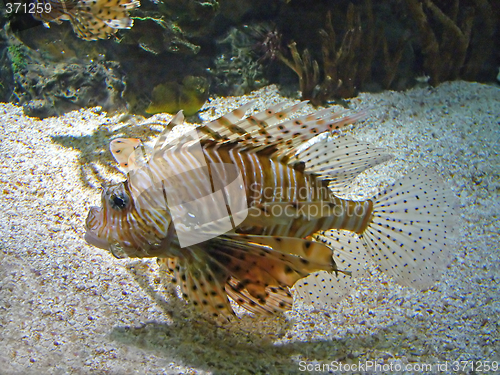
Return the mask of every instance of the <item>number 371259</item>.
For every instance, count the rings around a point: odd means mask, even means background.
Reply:
[[[6,12],[10,14],[11,13],[20,13],[22,12],[26,14],[28,13],[31,14],[50,13],[52,9],[51,8],[51,4],[48,2],[41,3],[37,2],[32,2],[28,4],[19,2],[20,3],[12,3],[8,2],[4,5],[6,5]]]

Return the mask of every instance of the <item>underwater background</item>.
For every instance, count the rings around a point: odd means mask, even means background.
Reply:
[[[499,238],[500,180],[500,90],[498,85],[500,1],[486,0],[330,1],[272,0],[144,1],[129,13],[134,25],[129,29],[113,30],[108,39],[90,41],[80,38],[69,21],[43,23],[30,14],[9,12],[5,0],[0,15],[0,156],[0,374],[299,373],[301,360],[309,364],[375,362],[381,364],[434,364],[457,361],[500,361]],[[397,285],[373,266],[369,278],[358,280],[352,295],[326,312],[297,303],[292,311],[272,318],[246,316],[220,327],[200,316],[178,299],[168,276],[159,271],[155,260],[116,260],[110,253],[88,246],[83,239],[85,219],[90,206],[98,204],[100,183],[122,179],[109,152],[109,141],[119,136],[153,140],[163,128],[141,124],[145,119],[167,121],[181,108],[193,123],[211,120],[255,98],[259,111],[281,101],[311,100],[311,105],[370,110],[369,119],[352,127],[354,137],[390,151],[396,158],[359,176],[348,195],[366,199],[418,165],[434,167],[461,201],[458,237],[453,261],[440,282],[425,293]]]

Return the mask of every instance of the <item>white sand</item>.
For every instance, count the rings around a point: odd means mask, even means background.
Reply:
[[[167,276],[159,274],[154,260],[117,260],[104,251],[88,246],[83,239],[85,219],[90,206],[99,204],[99,189],[86,187],[79,176],[82,163],[103,159],[109,136],[104,127],[96,136],[98,124],[108,124],[111,131],[123,125],[95,110],[84,110],[41,121],[24,116],[20,107],[0,103],[0,205],[0,374],[153,374],[176,373],[290,373],[299,371],[299,360],[311,364],[338,361],[355,364],[369,360],[382,364],[400,365],[463,360],[499,361],[500,324],[499,201],[500,183],[500,91],[498,87],[470,83],[456,82],[401,93],[363,94],[353,102],[357,107],[373,106],[372,118],[353,129],[355,136],[390,150],[395,156],[394,160],[361,176],[353,192],[367,197],[418,164],[435,166],[460,199],[462,220],[458,229],[462,237],[455,250],[455,259],[440,282],[427,293],[399,287],[373,269],[370,279],[360,280],[354,295],[327,313],[300,306],[285,316],[273,318],[252,318],[248,316],[222,327],[196,315],[172,294],[172,286],[165,291],[161,283]],[[214,100],[206,106],[216,108],[205,113],[212,117],[249,99],[245,97]],[[259,107],[279,100],[276,90],[271,86],[249,97],[259,98]],[[97,187],[95,176],[88,172],[88,180]],[[50,136],[63,136],[55,143]],[[109,176],[98,162],[97,169]]]

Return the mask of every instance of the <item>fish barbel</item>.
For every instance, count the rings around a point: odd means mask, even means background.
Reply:
[[[228,296],[250,312],[266,314],[291,309],[293,299],[289,288],[295,287],[299,297],[320,306],[334,302],[349,290],[353,276],[362,276],[370,258],[399,283],[423,289],[433,284],[450,260],[450,235],[453,230],[455,197],[434,172],[424,169],[417,169],[369,200],[357,201],[339,198],[333,192],[348,187],[357,175],[371,167],[388,160],[392,157],[380,149],[358,141],[346,134],[324,137],[324,133],[334,131],[366,117],[366,112],[348,115],[324,109],[311,114],[291,118],[306,102],[287,107],[282,103],[249,117],[244,116],[254,103],[250,102],[212,122],[196,128],[198,138],[180,137],[173,141],[168,140],[169,131],[176,125],[184,123],[182,112],[178,113],[158,138],[147,160],[138,139],[114,139],[110,146],[113,156],[127,172],[127,180],[104,188],[101,198],[102,208],[91,207],[86,223],[86,239],[88,243],[110,251],[117,257],[156,257],[169,268],[180,285],[183,296],[204,311],[228,317],[234,314]],[[223,201],[216,201],[214,191],[227,191]],[[192,202],[203,202],[198,213],[193,210]]]
[[[61,23],[62,20],[70,21],[77,36],[85,40],[92,40],[105,39],[109,37],[119,29],[130,29],[133,25],[133,21],[129,16],[129,11],[135,9],[140,6],[139,0],[35,0],[35,6],[36,13],[33,14],[34,18],[46,22],[54,22]]]

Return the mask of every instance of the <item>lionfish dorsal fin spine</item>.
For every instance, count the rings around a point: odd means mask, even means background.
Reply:
[[[207,124],[203,125],[199,128],[208,137],[216,140],[221,139],[232,141],[239,141],[242,139],[251,140],[251,135],[254,131],[268,127],[282,121],[308,103],[305,101],[283,109],[286,105],[286,102],[281,102],[262,111],[248,117],[244,117],[245,112],[253,106],[257,102],[253,100],[232,112]]]
[[[301,116],[281,122],[265,128],[261,128],[250,133],[250,137],[237,139],[239,143],[245,146],[253,146],[260,150],[265,146],[275,146],[275,152],[269,157],[279,160],[283,159],[287,160],[298,151],[297,147],[304,142],[308,141],[319,134],[329,131],[335,131],[366,117],[366,113],[362,112],[340,117],[338,113],[334,113],[331,109],[325,109],[315,113]]]
[[[184,115],[181,109],[170,121],[165,127],[165,128],[157,139],[153,147],[152,156],[156,155],[162,149],[166,146],[167,142],[167,138],[169,133],[175,126],[183,124],[185,119]]]
[[[197,128],[206,135],[200,139],[205,139],[210,138],[216,140],[229,140],[232,134],[238,136],[246,133],[246,130],[237,125],[244,116],[248,109],[255,105],[255,99],[218,118],[206,124],[203,124]]]
[[[363,119],[367,116],[366,110],[357,113],[341,117],[346,111],[334,113],[329,107],[311,114],[304,115],[289,119],[288,118],[305,106],[308,102],[304,101],[283,109],[285,103],[279,103],[261,112],[244,118],[236,122],[237,118],[241,118],[250,106],[243,106],[233,112],[198,128],[204,135],[201,139],[209,139],[220,141],[237,143],[247,152],[271,152],[268,156],[277,159],[283,158],[288,159],[297,152],[297,146],[326,131],[335,131],[347,125]]]

